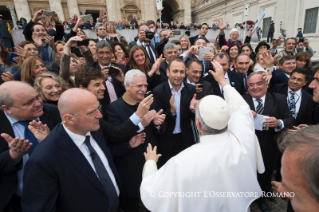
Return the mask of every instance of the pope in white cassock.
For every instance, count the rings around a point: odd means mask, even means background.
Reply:
[[[209,71],[223,88],[225,100],[217,96],[206,96],[197,103],[196,110],[196,124],[197,128],[201,134],[200,143],[194,145],[185,150],[169,160],[164,166],[157,170],[156,162],[161,155],[156,155],[156,146],[154,149],[149,145],[146,153],[144,153],[146,160],[143,171],[143,179],[140,188],[141,198],[146,208],[153,212],[229,212],[238,212],[249,211],[250,204],[256,199],[261,196],[262,192],[257,180],[257,172],[262,173],[265,171],[260,148],[257,137],[255,136],[254,121],[252,114],[248,105],[238,92],[228,84],[224,77],[223,70],[218,62],[212,62],[215,72]]]

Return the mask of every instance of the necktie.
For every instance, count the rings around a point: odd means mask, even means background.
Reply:
[[[119,199],[113,183],[106,169],[99,156],[96,152],[92,146],[90,142],[90,136],[86,136],[85,141],[84,141],[89,150],[96,172],[105,191],[108,197],[109,209],[110,212],[116,212],[119,206]]]
[[[110,78],[108,78],[105,83],[109,94],[110,100],[111,103],[116,100],[118,99],[113,85],[111,81],[108,79]]]
[[[31,154],[36,146],[37,146],[39,142],[38,141],[31,131],[29,130],[28,126],[30,121],[21,121],[17,122],[24,126],[25,130],[24,131],[24,138],[33,144],[32,145],[32,146],[28,154],[31,155]]]
[[[206,63],[204,59],[202,62],[203,67],[202,72],[204,75],[205,73],[205,69]]]
[[[296,113],[295,98],[295,92],[291,91],[290,92],[291,96],[290,99],[290,103],[289,107],[293,117],[295,118]]]
[[[247,81],[247,73],[245,73],[244,76],[244,84],[246,91],[248,90]]]
[[[257,115],[258,114],[262,114],[264,110],[264,108],[262,103],[262,99],[256,99],[258,103],[256,110]]]
[[[148,54],[150,59],[150,61],[153,65],[155,62],[155,58],[153,56],[152,51],[149,45],[145,45],[147,49]]]

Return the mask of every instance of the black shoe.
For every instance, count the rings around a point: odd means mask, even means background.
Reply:
[[[261,209],[262,212],[270,212],[269,206],[267,204],[264,200],[260,201],[257,201],[258,204],[260,209]]]

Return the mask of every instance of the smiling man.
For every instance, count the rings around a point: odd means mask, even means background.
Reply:
[[[7,171],[1,175],[0,186],[0,196],[2,200],[0,203],[0,211],[19,211],[23,187],[24,185],[22,181],[25,165],[32,151],[36,149],[40,141],[30,135],[31,131],[28,128],[29,122],[33,120],[39,120],[44,124],[46,124],[52,130],[61,120],[56,106],[51,104],[44,104],[38,94],[31,86],[26,83],[15,81],[4,82],[0,87],[0,104],[1,108],[0,113],[0,133],[5,133],[14,138],[16,137],[29,139],[32,144],[32,148],[28,155],[27,153],[21,158],[15,161],[10,158],[8,143],[0,136],[0,153],[6,154],[6,156],[3,160],[7,167]]]
[[[272,72],[272,77],[270,82],[273,83],[287,83],[291,73],[296,67],[296,60],[294,56],[288,55],[287,56],[283,56],[279,61],[279,68]]]
[[[186,69],[183,61],[177,58],[171,61],[168,67],[167,72],[168,80],[159,85],[153,89],[153,92],[156,103],[157,110],[163,109],[165,116],[166,114],[165,124],[166,126],[162,128],[162,133],[159,137],[159,150],[163,156],[161,159],[161,165],[165,164],[169,159],[193,144],[194,144],[194,137],[191,126],[190,119],[194,120],[195,115],[190,109],[194,98],[195,90],[194,86],[187,83],[183,83],[186,73]]]
[[[278,156],[278,149],[277,144],[275,140],[275,136],[284,128],[290,128],[294,125],[295,121],[290,112],[287,103],[286,96],[279,94],[275,93],[267,92],[268,86],[267,82],[263,78],[263,72],[255,72],[250,74],[248,80],[248,93],[243,96],[250,108],[254,117],[258,114],[264,116],[269,116],[265,120],[263,125],[267,126],[267,129],[261,131],[256,129],[255,133],[258,138],[261,149],[263,159],[265,167],[265,172],[262,174],[258,174],[258,181],[261,187],[264,192],[268,192],[270,189],[272,176]],[[269,211],[268,206],[264,198],[259,198],[257,201],[262,211]]]

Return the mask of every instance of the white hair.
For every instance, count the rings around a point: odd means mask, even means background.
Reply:
[[[230,34],[234,32],[238,32],[239,36],[240,35],[240,31],[236,28],[233,28],[230,32]]]
[[[124,84],[125,83],[126,85],[126,83],[130,85],[131,86],[133,82],[134,77],[137,76],[145,77],[146,79],[146,75],[141,71],[137,69],[133,69],[129,71],[125,74]]]

